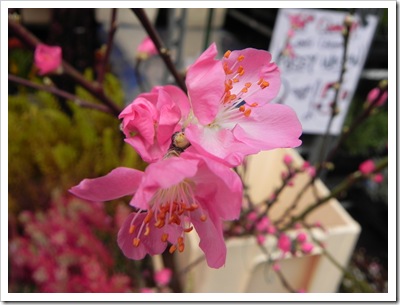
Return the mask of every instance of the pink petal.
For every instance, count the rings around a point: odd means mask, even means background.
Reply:
[[[228,74],[227,77],[229,78],[235,75],[239,67],[242,66],[244,70],[244,74],[241,76],[237,76],[240,81],[232,84],[233,88],[231,91],[232,94],[239,95],[241,90],[244,88],[244,84],[251,83],[247,93],[243,94],[243,98],[247,104],[251,104],[255,102],[259,104],[263,104],[269,102],[277,96],[281,85],[280,72],[276,64],[271,63],[271,54],[267,51],[248,48],[247,49],[234,51],[230,54],[229,58],[223,60],[229,68],[234,67],[232,74]],[[269,86],[264,89],[260,89],[258,83],[260,79],[268,82]],[[239,56],[244,56],[243,60],[239,62],[237,60]]]
[[[212,128],[191,124],[185,130],[185,134],[194,149],[199,153],[230,166],[237,166],[242,162],[247,149],[245,145],[239,141],[236,140],[230,130],[222,128],[220,129],[216,128]]]
[[[227,250],[223,236],[220,220],[213,219],[212,215],[208,215],[208,219],[205,221],[200,221],[200,212],[201,211],[197,210],[193,213],[192,222],[200,238],[200,242],[199,245],[205,255],[208,266],[212,268],[218,268],[222,267],[225,263]]]
[[[188,68],[186,79],[186,84],[188,89],[188,93],[193,109],[194,114],[202,125],[207,125],[213,121],[219,109],[219,102],[223,95],[225,88],[225,74],[220,60],[213,60],[218,53],[214,42],[197,60],[193,65]]]
[[[131,226],[132,220],[136,215],[138,213],[131,213],[126,219],[123,224],[118,233],[117,242],[120,248],[125,256],[131,259],[138,260],[143,259],[147,253],[147,250],[143,243],[140,243],[136,248],[133,244],[133,240],[134,236],[128,232]],[[145,215],[143,212],[142,215],[138,215],[135,224],[139,225],[144,221]]]
[[[186,94],[178,87],[171,85],[167,85],[162,88],[170,95],[171,98],[181,111],[181,115],[182,117],[186,117],[189,113],[190,109],[190,103]]]
[[[144,173],[135,169],[122,167],[118,167],[106,175],[98,178],[90,179],[85,179],[79,183],[79,185],[72,187],[69,191],[78,197],[92,201],[108,201],[128,195],[132,195],[137,189],[141,181],[143,174]]]
[[[193,176],[196,174],[198,161],[194,160],[184,160],[180,158],[170,158],[150,164],[146,169],[143,180],[135,195],[131,200],[130,205],[143,209],[148,209],[148,204],[156,192],[162,189],[167,189],[179,183],[185,179]]]
[[[302,143],[299,139],[302,132],[302,127],[295,112],[289,107],[285,105],[275,104],[268,104],[254,108],[252,114],[247,118],[243,117],[233,131],[234,136],[239,140],[255,148],[255,150],[251,153],[256,153],[261,150],[266,150],[280,148],[297,147]]]
[[[239,216],[242,203],[242,183],[238,175],[230,168],[216,161],[207,159],[202,156],[197,156],[193,154],[184,152],[181,156],[183,158],[201,158],[202,162],[199,163],[199,168],[197,173],[193,180],[196,184],[196,196],[200,204],[208,210],[211,211],[220,218],[227,220],[237,219]]]

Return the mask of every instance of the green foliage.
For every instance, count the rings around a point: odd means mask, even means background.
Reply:
[[[90,109],[84,109],[71,102],[67,102],[72,111],[71,117],[61,110],[58,100],[52,95],[46,92],[37,91],[31,94],[21,90],[17,95],[9,96],[8,125],[9,135],[9,171],[9,195],[10,211],[15,213],[23,209],[38,209],[45,208],[53,190],[58,189],[65,191],[85,178],[91,178],[100,176],[119,166],[125,166],[143,169],[144,164],[133,148],[123,142],[123,136],[119,128],[120,121],[111,115]],[[112,95],[122,105],[123,95],[118,82],[113,76],[107,75],[105,88],[107,93]],[[82,98],[89,100],[95,100],[80,87],[76,93]]]

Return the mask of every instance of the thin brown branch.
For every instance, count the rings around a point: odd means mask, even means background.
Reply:
[[[41,85],[25,79],[19,77],[11,74],[9,74],[8,79],[16,83],[39,90],[47,91],[53,94],[72,101],[77,105],[86,108],[98,110],[107,113],[111,113],[110,109],[106,106],[92,103],[85,101],[74,95],[62,90],[52,86]]]
[[[109,60],[113,44],[115,33],[117,29],[116,19],[117,15],[117,8],[113,8],[111,14],[111,18],[110,27],[108,35],[108,39],[106,45],[106,49],[98,75],[98,83],[101,84],[103,83],[105,74]]]
[[[173,76],[178,86],[185,92],[187,91],[186,85],[185,83],[179,74],[175,66],[172,61],[168,49],[164,45],[161,39],[145,13],[144,9],[140,8],[130,8],[135,14],[145,29],[150,38],[153,42],[166,66],[170,72]]]

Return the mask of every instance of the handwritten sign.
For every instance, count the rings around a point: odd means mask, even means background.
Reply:
[[[335,96],[334,84],[339,80],[344,49],[344,39],[342,34],[346,13],[336,11],[304,9],[280,9],[277,18],[269,50],[273,54],[273,59],[281,69],[282,86],[279,95],[273,102],[289,105],[295,110],[302,124],[304,133],[317,134],[325,134],[331,112],[331,105]],[[356,17],[350,31],[346,63],[346,70],[337,101],[339,113],[334,119],[331,127],[330,134],[336,135],[340,133],[344,119],[353,96],[374,34],[377,23],[377,16],[369,15],[363,21]]]

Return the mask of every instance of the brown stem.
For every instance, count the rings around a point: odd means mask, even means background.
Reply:
[[[117,14],[117,8],[113,8],[111,14],[111,18],[110,27],[108,35],[108,39],[106,45],[106,49],[102,64],[98,75],[98,83],[101,84],[103,83],[105,74],[111,51],[116,30],[117,30],[116,18]]]
[[[187,92],[187,89],[185,83],[179,74],[169,55],[168,49],[164,46],[162,41],[158,34],[149,20],[143,8],[130,8],[135,14],[140,21],[143,27],[144,27],[150,38],[153,42],[166,66],[170,72],[173,76],[178,86],[185,92]]]
[[[47,86],[38,84],[11,74],[9,74],[8,77],[9,80],[19,84],[40,90],[46,91],[56,95],[72,101],[79,106],[92,109],[98,110],[107,113],[111,113],[110,109],[103,105],[94,104],[86,101],[81,100],[80,98],[74,95],[62,90],[52,86]]]
[[[102,87],[96,82],[90,82],[84,78],[84,76],[78,71],[65,61],[63,59],[62,64],[63,72],[68,75],[84,88],[101,101],[109,108],[114,115],[118,116],[121,110],[112,100],[105,95]],[[43,43],[23,26],[18,22],[13,19],[14,18],[8,17],[8,23],[9,29],[11,29],[15,35],[31,48],[35,49],[38,44]]]

